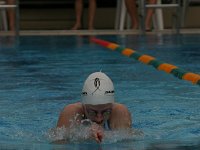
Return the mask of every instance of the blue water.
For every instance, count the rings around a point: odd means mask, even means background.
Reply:
[[[150,66],[142,64],[135,60],[126,57],[118,53],[89,42],[88,36],[22,36],[17,43],[12,37],[0,37],[0,149],[89,149],[87,148],[96,149],[154,149],[158,148],[163,149],[183,149],[188,147],[192,149],[198,149],[200,142],[200,87],[187,81],[181,80],[170,74],[157,70]],[[60,112],[65,105],[76,102],[80,100],[80,93],[84,81],[89,74],[101,70],[110,76],[114,82],[116,94],[116,101],[126,105],[131,113],[133,122],[132,127],[137,130],[143,133],[143,135],[135,138],[129,137],[123,141],[122,135],[112,136],[100,145],[93,143],[74,143],[62,145],[51,144],[51,140],[49,130],[55,127]],[[99,38],[120,44],[122,46],[134,49],[143,54],[147,54],[155,57],[159,60],[175,65],[185,70],[200,74],[200,35],[149,35],[145,37],[136,35],[118,36],[96,36]]]

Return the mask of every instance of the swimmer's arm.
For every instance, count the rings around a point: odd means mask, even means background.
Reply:
[[[57,122],[56,130],[58,130],[64,127],[65,129],[69,128],[71,124],[71,120],[74,120],[76,116],[79,112],[76,106],[77,105],[71,104],[67,106],[61,111],[61,112],[59,116],[59,118]],[[68,142],[68,140],[66,139],[61,139],[59,140],[53,141],[52,144],[67,144]],[[58,133],[60,132],[58,131],[57,131]],[[78,121],[77,122],[78,124]]]
[[[80,112],[76,105],[72,104],[71,104],[67,106],[66,106],[60,114],[59,117],[57,124],[57,128],[63,127],[67,128],[70,127],[71,121],[72,120],[74,120],[76,116],[76,115],[80,114]],[[77,124],[80,119],[78,118],[77,118],[76,118],[77,120]],[[80,117],[79,115],[78,117]]]
[[[95,140],[97,143],[101,143],[103,139],[104,135],[104,131],[103,128],[95,123],[93,123],[90,127],[91,132],[90,130],[91,134],[90,132],[90,139]]]
[[[67,106],[66,106],[60,114],[57,124],[57,128],[63,128],[61,127],[68,128],[69,128],[71,124],[71,120],[74,120],[77,114],[83,114],[79,111],[80,109],[78,108],[77,110],[77,107],[72,104]],[[98,143],[100,143],[102,140],[103,136],[103,132],[98,125],[91,124],[89,125],[90,130],[88,131],[90,131],[90,135],[85,139],[81,139],[82,137],[81,138],[80,136],[80,141],[85,140],[89,140],[93,139],[94,140]],[[65,140],[60,140],[52,142],[58,144],[67,143],[67,140],[63,139]],[[81,115],[79,115],[76,120],[77,122],[77,124],[81,124]]]
[[[110,126],[112,130],[119,129],[126,129],[131,128],[132,122],[131,115],[126,106],[125,106],[121,104],[115,104],[113,107],[112,114],[110,120]]]
[[[82,126],[82,133],[85,135],[80,134],[79,136],[79,133],[75,132],[75,134],[78,134],[74,136],[78,139],[77,140],[81,142],[82,141],[96,141],[97,143],[101,143],[103,139],[104,134],[103,132],[103,128],[100,126],[94,123],[91,124],[87,126],[89,127],[87,127],[83,128]],[[69,141],[67,137],[65,135],[65,139],[62,139],[56,140],[50,143],[55,144],[65,144],[69,143]],[[54,131],[58,132],[58,136],[60,134],[59,131],[60,130],[56,130]],[[57,129],[59,129],[58,127]]]

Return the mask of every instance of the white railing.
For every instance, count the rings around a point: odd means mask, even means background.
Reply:
[[[140,28],[142,33],[145,33],[145,26],[146,10],[147,8],[151,8],[155,9],[155,16],[156,18],[154,22],[156,22],[156,26],[155,24],[157,30],[162,30],[164,29],[163,16],[162,9],[165,8],[175,8],[176,10],[176,15],[174,16],[176,20],[174,21],[176,21],[175,25],[176,31],[178,34],[180,27],[182,14],[181,13],[180,7],[181,9],[180,0],[176,0],[178,1],[176,3],[168,4],[163,4],[162,5],[161,0],[157,0],[157,4],[146,4],[146,0],[138,0],[139,13],[140,19]],[[118,30],[123,31],[125,27],[124,27],[126,15],[126,7],[124,3],[124,0],[118,0],[117,3],[115,27],[115,29],[120,29]]]
[[[1,1],[0,4],[0,9],[1,15],[0,13],[1,17],[2,21],[1,20],[2,24],[3,28],[2,26],[3,31],[9,31],[8,22],[8,17],[6,11],[9,9],[14,9],[15,11],[15,15],[14,13],[15,17],[15,21],[14,19],[15,25],[15,31],[14,31],[17,36],[19,35],[19,9],[18,0],[16,0],[16,4],[14,6],[13,4],[11,5],[6,4],[6,2],[5,1]]]

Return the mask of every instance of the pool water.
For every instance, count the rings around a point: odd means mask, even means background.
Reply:
[[[198,149],[200,144],[200,87],[189,82],[176,78],[170,74],[157,70],[150,66],[142,64],[137,61],[90,42],[87,36],[21,36],[18,43],[11,37],[0,37],[0,143],[0,149],[89,149],[153,149],[182,149],[187,148]],[[75,143],[60,145],[51,144],[52,139],[49,130],[55,127],[58,119],[59,113],[65,105],[79,101],[83,83],[90,73],[101,70],[111,77],[115,85],[116,97],[117,102],[125,104],[131,113],[133,122],[132,127],[144,134],[137,137],[121,138],[123,135],[112,136],[101,144],[89,143]],[[175,65],[185,70],[200,74],[200,35],[153,35],[141,36],[137,35],[115,36],[97,36],[98,38],[117,43],[124,47],[128,47],[133,49],[140,53],[150,55],[155,57],[159,60]]]

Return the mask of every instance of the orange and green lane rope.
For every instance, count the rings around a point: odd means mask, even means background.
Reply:
[[[92,37],[94,38],[91,38],[91,42],[98,44],[102,46],[110,49],[114,51],[117,51],[126,56],[132,58],[141,62],[145,64],[150,65],[157,69],[158,70],[165,71],[163,72],[169,73],[180,79],[189,81],[193,83],[194,84],[200,85],[200,75],[195,73],[189,72],[179,68],[178,67],[171,64],[170,64],[156,60],[156,58],[148,55],[141,54],[134,50],[133,49],[121,47],[121,46],[115,43],[114,43],[100,39],[96,38]]]

